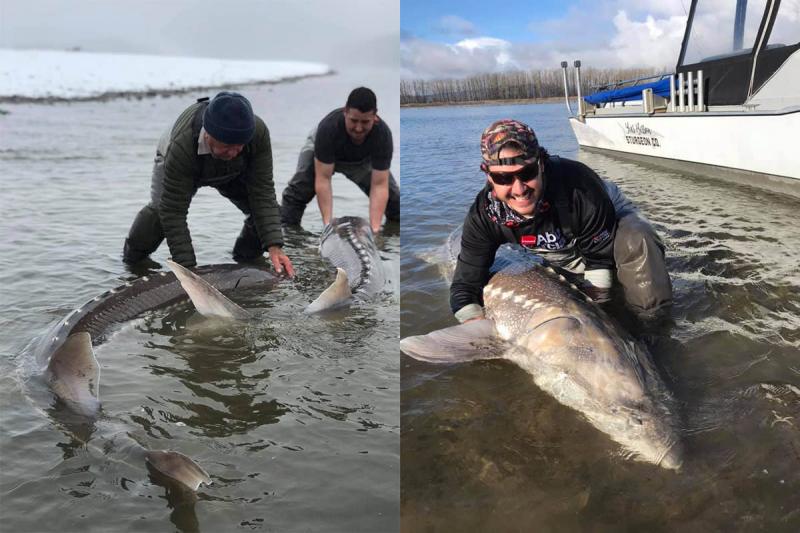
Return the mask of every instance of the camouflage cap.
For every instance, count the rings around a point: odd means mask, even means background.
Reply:
[[[527,164],[536,160],[539,155],[539,143],[533,130],[525,124],[512,119],[505,119],[494,122],[481,135],[481,153],[484,163],[488,165],[513,164]],[[523,154],[510,160],[500,160],[499,155],[502,148],[509,143],[519,146]]]

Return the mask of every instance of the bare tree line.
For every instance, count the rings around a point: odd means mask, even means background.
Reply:
[[[416,104],[448,104],[496,100],[538,99],[552,97],[564,97],[562,69],[557,68],[545,70],[515,71],[480,74],[461,79],[421,80],[401,80],[400,85],[401,105]],[[613,69],[581,68],[581,90],[584,95],[594,91],[593,87],[601,86],[620,81],[661,74],[665,69],[645,68]],[[575,95],[574,74],[571,68],[568,72],[568,80],[571,95]]]

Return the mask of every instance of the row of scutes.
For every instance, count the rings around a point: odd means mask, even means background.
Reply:
[[[579,289],[575,284],[571,282],[562,274],[557,271],[551,266],[535,263],[533,268],[546,273],[547,277],[554,281],[557,280],[563,287],[568,287],[574,292],[576,296],[590,303],[594,303],[594,300]],[[484,288],[484,296],[494,297],[499,295],[503,299],[508,299],[509,296],[500,294],[504,291],[493,285],[494,277]],[[515,303],[520,303],[519,300]]]
[[[123,312],[132,308],[131,304],[136,300],[122,300],[106,307],[98,312],[94,312],[98,307],[106,304],[111,296],[139,284],[147,283],[151,279],[148,275],[128,281],[93,298],[80,307],[70,312],[61,322],[54,337],[50,340],[52,344],[56,343],[72,334],[77,326],[82,324],[78,331],[88,331],[94,343],[107,326],[124,320],[127,318],[119,318],[132,314]],[[150,306],[149,298],[144,298],[147,303],[141,303],[137,306],[133,306],[133,314],[139,314]],[[165,272],[159,272],[158,276],[165,277],[169,274]],[[91,320],[85,320],[91,314]]]
[[[363,244],[359,242],[355,234],[354,234],[352,226],[348,225],[346,228],[346,234],[347,240],[350,245],[356,252],[361,262],[362,268],[362,275],[351,292],[355,293],[363,294],[367,291],[364,287],[368,279],[369,279],[372,268],[371,259]]]

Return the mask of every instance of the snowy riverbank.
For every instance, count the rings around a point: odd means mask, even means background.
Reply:
[[[111,54],[47,50],[20,50],[0,49],[0,102],[87,100],[127,96],[169,94],[195,90],[265,83],[275,83],[304,77],[331,74],[331,70],[326,64],[294,61],[267,61],[237,60],[122,54]]]

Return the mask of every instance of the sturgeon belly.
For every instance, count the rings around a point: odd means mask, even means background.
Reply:
[[[513,346],[503,355],[531,374],[537,385],[560,402],[582,413],[596,428],[605,433],[638,458],[669,468],[678,469],[682,462],[682,451],[678,437],[672,397],[660,378],[648,352],[620,329],[599,307],[550,269],[542,265],[526,271],[511,266],[494,276],[484,290],[484,302],[488,318],[493,320],[498,335]]]
[[[372,232],[367,221],[359,217],[340,217],[333,220],[321,236],[320,243],[320,254],[335,267],[340,268],[346,273],[351,291],[355,298],[365,299],[378,293],[383,289],[385,282],[385,277],[380,256],[374,240]]]

